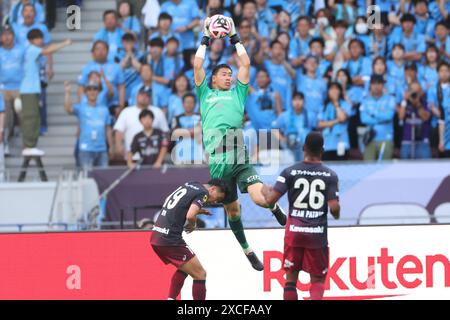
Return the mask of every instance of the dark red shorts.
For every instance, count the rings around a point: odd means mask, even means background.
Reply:
[[[300,247],[293,247],[286,244],[285,243],[283,260],[284,262],[284,270],[289,271],[304,271],[312,275],[319,276],[326,275],[328,270],[329,262],[329,251],[328,247],[325,247],[313,249]]]
[[[178,268],[187,262],[195,256],[195,254],[187,245],[169,246],[152,245],[152,248],[162,261],[166,264],[171,264]]]

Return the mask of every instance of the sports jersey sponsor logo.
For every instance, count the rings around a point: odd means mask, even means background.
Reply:
[[[287,259],[285,259],[284,262],[284,268],[290,268],[294,266],[294,263],[290,261]]]
[[[277,181],[281,183],[285,183],[286,181],[285,177],[281,176],[280,175],[277,179]]]
[[[291,170],[291,174],[292,176],[301,175],[319,176],[321,176],[330,177],[331,175],[330,173],[322,171],[318,171],[300,170]]]
[[[163,228],[155,226],[154,225],[152,230],[160,233],[168,235],[170,230],[167,228]]]
[[[291,232],[310,233],[323,233],[324,231],[324,227],[320,226],[314,227],[301,227],[293,225],[290,225],[289,230]]]
[[[253,175],[247,178],[247,183],[251,183],[252,182],[260,179],[259,176],[260,175]]]
[[[189,187],[195,190],[199,190],[199,188],[195,186],[188,183],[185,183],[185,186]]]
[[[232,100],[234,99],[230,96],[223,96],[219,97],[214,97],[206,99],[206,102],[209,103],[214,103],[220,100],[220,101],[227,100]]]

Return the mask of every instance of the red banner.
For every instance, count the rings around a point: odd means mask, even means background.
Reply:
[[[167,299],[169,281],[174,269],[163,264],[155,254],[150,246],[150,232],[73,232],[65,233],[5,234],[0,235],[0,299],[157,299]]]

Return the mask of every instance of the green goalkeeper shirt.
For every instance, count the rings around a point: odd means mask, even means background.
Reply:
[[[223,90],[211,89],[207,86],[206,76],[200,86],[195,86],[200,103],[200,109],[202,125],[203,139],[205,150],[209,155],[213,155],[216,147],[221,143],[230,130],[235,133],[235,129],[242,129],[244,117],[244,109],[245,103],[248,93],[248,84],[243,84],[237,79],[236,86],[230,90]]]

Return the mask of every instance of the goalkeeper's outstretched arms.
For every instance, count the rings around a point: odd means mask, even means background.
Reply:
[[[241,42],[239,35],[237,34],[234,22],[232,18],[228,17],[228,20],[231,26],[231,30],[229,35],[231,44],[235,46],[237,54],[239,59],[240,65],[238,71],[237,79],[243,84],[248,84],[250,79],[250,59],[247,53],[245,48]]]
[[[205,19],[203,29],[204,35],[201,41],[201,44],[197,51],[195,55],[194,63],[193,67],[194,71],[194,81],[196,86],[200,86],[205,78],[205,72],[203,68],[203,63],[205,59],[206,52],[206,48],[209,46],[210,42],[211,35],[209,31],[210,18],[209,17]]]

